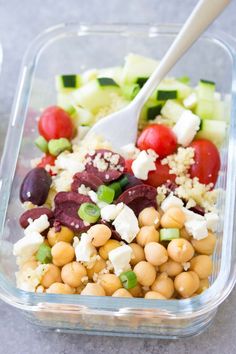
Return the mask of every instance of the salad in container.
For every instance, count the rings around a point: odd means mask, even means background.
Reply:
[[[135,97],[154,70],[177,29],[140,26],[105,26],[93,27],[71,25],[56,27],[38,37],[32,45],[25,58],[15,103],[1,170],[2,205],[1,210],[1,272],[0,276],[1,298],[22,309],[32,321],[47,328],[76,330],[80,332],[152,337],[178,337],[200,333],[209,325],[219,305],[229,293],[234,283],[234,219],[235,179],[234,128],[231,117],[234,107],[232,83],[234,79],[234,52],[224,38],[206,36],[199,40],[174,69],[157,87],[141,111],[136,143],[123,146],[118,151],[101,135],[86,136],[91,127],[106,116],[127,106]]]

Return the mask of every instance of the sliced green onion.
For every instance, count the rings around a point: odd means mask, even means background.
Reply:
[[[48,149],[50,154],[54,156],[57,156],[62,152],[66,150],[72,151],[71,150],[71,144],[69,140],[65,138],[62,138],[58,139],[51,139],[48,144]]]
[[[133,100],[136,95],[137,95],[140,90],[140,88],[139,84],[135,83],[137,84],[127,85],[123,86],[122,88],[122,92],[125,98],[129,100]]]
[[[78,214],[81,219],[89,223],[94,223],[99,219],[100,215],[100,209],[95,204],[89,203],[83,203],[78,210]]]
[[[129,271],[121,273],[119,277],[122,284],[125,289],[129,289],[134,288],[137,284],[137,278],[136,274],[132,271]]]
[[[105,202],[109,204],[113,202],[115,195],[115,190],[105,185],[100,185],[97,191],[97,195],[99,200]]]
[[[177,78],[178,81],[185,84],[189,84],[190,82],[190,78],[187,76],[184,76]]]
[[[124,188],[129,182],[129,180],[127,176],[125,175],[117,182],[119,183],[121,188]]]
[[[119,182],[114,182],[110,184],[109,187],[109,188],[113,189],[115,193],[114,198],[115,199],[117,199],[122,192],[122,190]]]
[[[47,264],[52,262],[51,248],[47,245],[44,243],[42,244],[41,244],[36,254],[36,260],[37,260],[43,264]]]
[[[35,140],[35,144],[42,152],[47,153],[48,151],[48,143],[46,139],[42,136],[40,136]]]
[[[175,228],[164,228],[160,230],[160,241],[169,241],[174,239],[178,239],[180,236],[180,234],[179,229]]]

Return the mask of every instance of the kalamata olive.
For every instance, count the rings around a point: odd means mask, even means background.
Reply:
[[[196,213],[203,216],[205,215],[205,209],[199,205],[197,205],[189,209],[192,211],[195,213]]]
[[[50,222],[50,219],[53,219],[53,213],[50,209],[42,207],[43,208],[35,208],[25,211],[21,216],[19,220],[19,222],[22,228],[26,228],[29,224],[29,221],[27,220],[32,219],[34,222],[34,220],[39,218],[42,215],[46,214]]]
[[[126,190],[132,187],[139,185],[143,185],[143,182],[142,181],[131,174],[130,173],[126,173],[122,176],[126,176],[128,180],[128,182],[126,186],[125,186],[123,190],[125,191]]]
[[[44,204],[47,198],[49,190],[51,185],[52,179],[49,173],[43,168],[35,168],[28,172],[28,173],[25,177],[22,183],[20,190],[20,199],[22,203],[28,201],[32,202],[35,205],[40,206]]]
[[[74,192],[78,192],[78,188],[83,184],[86,187],[88,187],[95,191],[97,191],[98,187],[103,184],[103,182],[100,178],[93,174],[88,172],[84,171],[85,172],[77,173],[73,176],[73,181],[71,186],[71,190]]]

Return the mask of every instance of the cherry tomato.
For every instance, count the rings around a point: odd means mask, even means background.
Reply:
[[[134,160],[132,159],[128,159],[126,160],[125,161],[125,172],[127,172],[133,174],[133,172],[131,166]]]
[[[176,176],[175,174],[170,174],[169,171],[170,169],[168,165],[162,165],[160,160],[158,160],[155,162],[156,166],[156,170],[154,171],[150,171],[148,175],[148,180],[143,182],[154,187],[157,187],[167,182],[168,181],[175,182]]]
[[[39,133],[47,140],[63,138],[71,139],[73,137],[74,129],[70,116],[64,110],[59,107],[55,106],[51,106],[44,110],[39,119],[38,126]]]
[[[139,137],[137,143],[138,148],[141,150],[153,149],[159,156],[161,158],[165,157],[175,152],[177,148],[177,140],[175,135],[170,128],[161,124],[153,124],[144,129]]]
[[[200,139],[193,141],[190,145],[195,151],[194,158],[195,162],[190,168],[190,172],[191,178],[198,177],[200,183],[207,184],[212,183],[214,186],[217,180],[220,167],[220,157],[219,152],[216,146],[210,141],[206,139]]]
[[[40,167],[45,168],[46,166],[47,165],[54,166],[55,164],[56,157],[53,156],[48,154],[49,155],[46,155],[42,158],[40,163],[38,163],[37,167]],[[55,172],[54,174],[51,170],[49,171],[50,175],[55,175]]]

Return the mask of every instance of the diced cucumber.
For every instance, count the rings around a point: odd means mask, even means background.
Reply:
[[[187,97],[183,100],[183,104],[186,109],[191,109],[195,108],[195,107],[197,103],[197,94],[194,92],[192,93]]]
[[[213,118],[214,104],[214,100],[211,101],[207,100],[199,99],[196,108],[196,114],[202,118],[203,119],[211,119]]]
[[[138,84],[127,84],[122,87],[122,93],[125,98],[129,100],[131,100],[137,95],[140,90],[140,88]]]
[[[75,109],[74,104],[73,106],[71,94],[67,93],[58,92],[57,97],[57,105],[62,108],[68,113],[71,115],[72,115],[76,112]]]
[[[218,146],[222,145],[224,141],[226,134],[227,125],[225,121],[213,120],[209,120],[205,119],[204,121],[203,119],[201,126],[201,130],[197,133],[196,138],[202,138],[211,140],[212,142]]]
[[[216,100],[214,101],[213,114],[213,119],[218,120],[226,120],[225,113],[225,102],[220,100]]]
[[[166,99],[177,99],[182,100],[189,96],[192,92],[192,88],[187,85],[172,78],[165,78],[158,87],[156,91],[152,97],[158,98],[161,99],[159,97],[165,97],[165,95],[163,96],[161,92],[161,96],[160,95],[160,91],[167,91]],[[168,93],[171,92],[170,94]]]
[[[80,75],[70,74],[72,75],[60,75],[56,76],[56,89],[59,91],[69,91],[78,88],[81,84],[82,83]]]
[[[184,76],[177,78],[177,80],[187,85],[189,85],[190,81],[190,78],[187,76]]]
[[[150,120],[155,119],[156,115],[157,115],[160,113],[159,110],[159,108],[161,112],[161,107],[159,106],[163,106],[164,103],[150,98],[144,105],[141,111],[140,118],[140,120],[145,122],[146,121]],[[150,118],[154,116],[154,110],[156,114],[157,113],[154,118]],[[148,118],[149,116],[149,120]]]
[[[75,108],[75,112],[72,116],[72,118],[74,122],[75,125],[78,126],[82,125],[85,126],[90,126],[94,123],[94,119],[95,119],[93,114],[89,111],[81,107],[77,106]]]
[[[97,78],[97,80],[100,86],[118,86],[118,85],[112,78],[106,77],[101,77]]]
[[[157,100],[165,100],[176,99],[178,94],[176,90],[162,90],[158,89],[157,92]]]
[[[158,61],[139,55],[131,53],[125,58],[125,64],[123,69],[122,80],[125,83],[136,83],[138,78],[148,78],[153,72],[156,68],[158,64]]]
[[[136,81],[136,83],[140,86],[138,87],[142,88],[146,82],[149,78],[150,77],[138,77]]]
[[[123,68],[121,67],[112,67],[108,68],[100,69],[99,68],[97,76],[98,78],[103,77],[108,77],[113,79],[114,81],[120,85],[121,85],[122,81]]]
[[[154,120],[160,113],[162,108],[162,104],[157,104],[157,105],[150,107],[147,109],[147,120]]]
[[[96,80],[92,80],[85,85],[78,89],[73,92],[72,93],[72,94],[77,105],[79,105],[91,112],[95,113],[101,108],[110,104],[111,100],[111,94],[114,93],[121,93],[120,87],[116,86],[100,86],[98,81]]]
[[[210,101],[214,100],[215,87],[215,83],[211,81],[205,80],[204,81],[203,79],[199,81],[197,89],[198,95],[198,99],[201,100],[206,100]]]
[[[89,69],[91,70],[87,70],[81,74],[82,84],[84,85],[88,83],[88,82],[97,78],[98,76],[98,70],[96,69]]]
[[[177,122],[180,117],[185,110],[185,108],[178,102],[174,100],[167,100],[163,107],[161,111],[161,113],[164,117],[169,119],[174,122]]]

